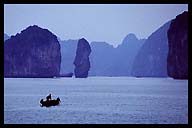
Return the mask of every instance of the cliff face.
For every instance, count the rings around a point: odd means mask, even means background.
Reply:
[[[135,35],[131,33],[132,34],[128,34],[124,39],[122,43],[122,44],[119,45],[116,49],[116,66],[114,66],[119,68],[117,69],[116,70],[116,74],[119,76],[131,76],[131,68],[132,70],[134,60],[136,56],[140,49],[143,45],[146,40],[144,39],[138,39]]]
[[[168,45],[167,32],[169,28],[170,24],[170,22],[168,22],[165,24],[149,36],[149,38],[148,38],[140,49],[138,53],[135,58],[133,65],[132,72],[132,76],[147,77],[167,77],[167,69],[166,67],[167,63]]]
[[[176,19],[172,20],[170,27],[168,31],[168,36],[169,50],[167,60],[167,67],[168,75],[171,77],[178,79],[188,79],[188,12],[184,12],[176,17]]]
[[[88,76],[88,72],[90,68],[90,65],[89,56],[91,52],[91,48],[88,42],[83,38],[79,40],[78,43],[77,47],[76,54],[74,62],[75,68],[74,73],[75,71],[75,77],[78,78],[86,78]]]
[[[51,77],[59,75],[61,59],[60,46],[56,36],[46,29],[43,29],[35,25],[29,27],[21,32],[21,33],[11,37],[9,40],[5,41],[4,48],[4,76],[7,77]]]
[[[92,76],[111,76],[115,74],[114,72],[115,70],[113,65],[115,64],[115,50],[114,50],[115,48],[111,45],[105,42],[91,42],[91,47],[92,51],[90,55],[90,58],[91,66],[89,74]]]
[[[130,74],[134,58],[140,48],[143,44],[145,40],[146,39],[142,39],[140,40],[133,34],[128,34],[123,40],[121,44],[119,44],[117,48],[115,48],[111,45],[109,43],[103,42],[91,42],[91,46],[92,50],[90,57],[91,63],[90,75],[95,76],[130,76]]]

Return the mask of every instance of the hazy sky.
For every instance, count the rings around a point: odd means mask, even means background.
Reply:
[[[165,23],[170,20],[175,18],[179,14],[188,9],[188,5],[186,4],[128,4],[65,4],[61,5],[61,4],[4,4],[4,32],[10,35],[14,35],[29,26],[35,24],[43,28],[47,28],[56,35],[63,40],[72,39],[86,38],[89,42],[94,41],[105,41],[114,45],[120,44],[125,36],[130,33],[134,33],[139,39],[146,38],[153,32]]]

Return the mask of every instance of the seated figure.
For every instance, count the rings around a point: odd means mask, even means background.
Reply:
[[[49,94],[46,98],[47,102],[49,100],[51,100],[51,94]]]

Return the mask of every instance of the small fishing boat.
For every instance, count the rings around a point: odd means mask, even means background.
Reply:
[[[55,100],[48,100],[44,101],[42,98],[40,101],[41,105],[39,106],[43,107],[43,106],[47,107],[59,105],[60,103],[61,102],[59,97]]]

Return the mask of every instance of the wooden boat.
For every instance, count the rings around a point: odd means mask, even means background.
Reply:
[[[49,100],[43,101],[43,99],[40,100],[41,106],[42,108],[43,106],[47,107],[59,105],[61,101],[60,100],[59,96],[56,100]]]

